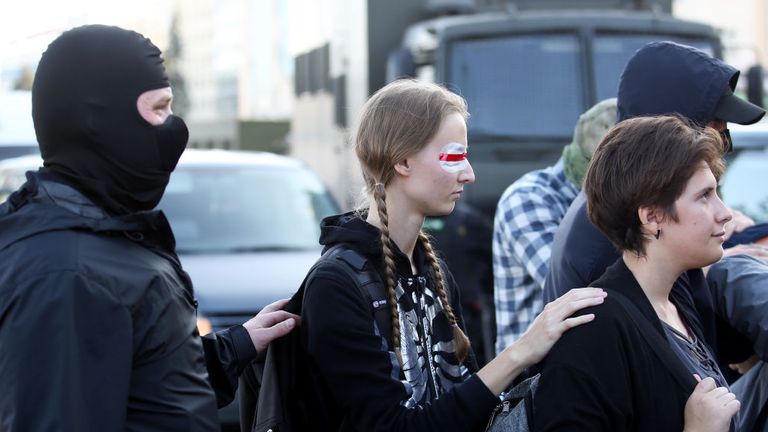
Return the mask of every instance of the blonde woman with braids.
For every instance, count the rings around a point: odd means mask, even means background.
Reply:
[[[363,108],[355,140],[355,149],[362,168],[368,205],[357,211],[325,219],[320,241],[327,249],[340,244],[361,254],[374,267],[387,294],[379,303],[390,311],[391,329],[379,329],[369,304],[350,277],[320,266],[306,285],[301,330],[321,403],[308,406],[309,417],[317,420],[313,430],[346,431],[464,431],[482,429],[503,391],[524,368],[539,362],[565,330],[592,320],[594,315],[570,318],[577,309],[602,303],[606,294],[599,288],[576,289],[546,307],[524,335],[478,372],[468,339],[464,333],[457,287],[447,269],[441,264],[421,227],[426,216],[450,214],[465,185],[474,182],[474,174],[467,158],[466,104],[462,98],[436,85],[404,80],[389,84],[372,96]]]

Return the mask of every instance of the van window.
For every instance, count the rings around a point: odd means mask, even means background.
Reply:
[[[641,35],[615,34],[601,34],[596,36],[593,48],[594,54],[594,65],[597,95],[597,101],[612,97],[616,97],[620,75],[629,59],[637,50],[648,43],[655,41],[667,40],[695,47],[707,53],[711,56],[714,52],[711,42],[706,40],[647,34]]]
[[[472,116],[468,124],[470,136],[514,136],[536,138],[557,136],[570,137],[575,123],[584,106],[582,84],[583,76],[580,64],[581,48],[576,36],[568,34],[547,34],[543,35],[519,35],[485,39],[457,41],[450,47],[448,80],[452,89],[466,98]]]

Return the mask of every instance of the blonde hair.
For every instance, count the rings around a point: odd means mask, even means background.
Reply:
[[[458,113],[466,120],[469,116],[466,103],[463,98],[438,85],[408,80],[397,80],[380,89],[364,105],[358,123],[354,147],[361,165],[365,186],[365,194],[375,201],[379,216],[388,302],[391,311],[392,331],[392,345],[401,364],[403,363],[400,351],[400,326],[396,295],[396,277],[394,255],[391,245],[386,202],[386,187],[394,177],[396,162],[405,159],[421,150],[436,134],[444,119],[451,114]],[[418,240],[424,250],[431,268],[436,291],[449,321],[453,326],[456,357],[462,362],[466,357],[469,349],[469,340],[459,326],[451,305],[447,297],[444,278],[437,258],[427,235],[422,230]]]

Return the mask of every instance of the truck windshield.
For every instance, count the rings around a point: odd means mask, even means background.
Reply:
[[[629,58],[640,48],[649,42],[660,40],[667,40],[695,47],[713,56],[714,50],[711,43],[706,40],[647,34],[648,35],[606,34],[596,36],[593,48],[594,58],[595,81],[598,101],[616,96],[620,76]]]
[[[450,59],[450,83],[457,92],[466,98],[472,116],[468,124],[471,134],[484,136],[515,136],[532,138],[558,136],[570,136],[574,125],[584,106],[582,85],[581,48],[575,35],[527,35],[460,41],[453,44]]]
[[[472,115],[468,122],[469,134],[475,137],[515,137],[519,139],[533,139],[570,138],[579,115],[588,107],[585,98],[588,94],[582,62],[586,54],[578,37],[574,34],[529,34],[457,41],[451,45],[449,63],[448,80],[453,89],[466,98]],[[648,34],[597,34],[593,46],[594,86],[596,101],[616,96],[619,77],[627,61],[635,51],[647,43],[656,40],[669,40],[693,46],[712,54],[714,50],[709,40]]]

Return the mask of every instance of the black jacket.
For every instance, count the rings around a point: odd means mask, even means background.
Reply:
[[[711,266],[707,276],[712,295],[716,300],[717,314],[725,320],[742,335],[746,335],[751,343],[755,353],[764,361],[768,361],[768,283],[768,264],[763,260],[746,255],[737,255],[724,258]],[[750,355],[751,351],[742,354],[741,359],[734,357],[733,362],[744,360],[744,354]]]
[[[156,211],[111,218],[70,186],[30,172],[27,183],[0,206],[0,389],[0,429],[14,431],[43,430],[86,431],[150,430],[175,431],[218,431],[216,401],[206,368],[201,341],[196,328],[196,306],[191,283],[175,255],[173,235],[163,213]],[[216,387],[223,389],[222,400],[232,399],[232,376],[256,353],[243,327],[207,339],[210,364]]]
[[[592,225],[587,216],[585,195],[582,191],[568,210],[556,233],[553,245],[549,271],[545,283],[545,302],[550,302],[566,292],[570,289],[589,285],[604,272],[606,267],[620,256],[608,239],[596,228]],[[749,355],[751,343],[744,335],[737,332],[716,309],[722,307],[723,298],[714,298],[703,272],[699,269],[692,269],[682,274],[674,284],[688,290],[699,315],[704,338],[714,350],[721,370],[728,381],[732,382],[739,376],[727,367],[728,363],[743,361]]]
[[[432,276],[419,247],[415,253],[420,275],[412,275],[408,259],[398,250],[396,261],[400,283],[406,294],[399,297],[403,355],[406,364],[416,360],[425,362],[402,371],[388,342],[380,337],[370,306],[349,277],[320,267],[306,285],[301,332],[308,353],[311,375],[315,377],[314,387],[324,405],[308,415],[317,421],[316,430],[367,431],[467,431],[482,428],[498,400],[476,376],[469,374],[476,369],[473,355],[460,366],[453,354],[452,331],[441,308],[431,295]],[[378,230],[352,213],[325,219],[322,226],[321,243],[327,248],[341,242],[360,252],[383,275],[382,258]],[[460,320],[461,310],[457,287],[446,270],[449,299]],[[427,346],[431,356],[418,355]],[[424,382],[424,388],[414,384]]]
[[[683,430],[685,404],[696,384],[692,375],[686,373],[682,362],[669,362],[680,372],[675,374],[663,363],[632,321],[624,308],[609,292],[604,304],[582,310],[576,315],[594,313],[595,320],[567,331],[546,357],[536,397],[534,427],[535,431],[635,431],[678,432]],[[604,275],[592,284],[621,292],[651,323],[654,329],[666,340],[661,322],[636,280],[620,258]],[[702,337],[697,314],[687,291],[675,285],[670,297],[697,337]],[[690,377],[684,387],[675,376]],[[669,350],[669,357],[678,360],[668,344],[661,349]]]

